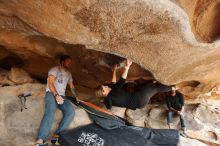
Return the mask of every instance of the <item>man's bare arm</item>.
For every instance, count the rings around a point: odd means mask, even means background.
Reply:
[[[132,63],[132,61],[128,60],[126,60],[126,65],[123,73],[122,76],[123,79],[126,79],[128,74],[128,71]]]
[[[50,88],[50,91],[54,96],[58,104],[63,104],[64,100],[57,92],[56,89],[54,85],[56,78],[55,76],[51,75],[49,75],[47,79],[49,90]]]
[[[184,106],[182,106],[182,107],[179,114],[182,115],[182,114],[184,110]]]
[[[117,69],[117,65],[114,65],[113,70],[112,79],[112,83],[116,83],[117,81],[117,77],[116,73]]]
[[[74,84],[72,82],[68,82],[68,85],[70,89],[72,94],[75,96],[77,96]]]
[[[175,110],[175,109],[171,107],[170,110],[174,112],[178,113],[178,110]]]
[[[55,76],[51,75],[49,75],[47,79],[48,85],[49,88],[51,93],[55,96],[57,93],[57,92],[54,85],[56,78]]]
[[[69,82],[68,85],[70,89],[72,94],[73,94],[77,101],[79,101],[79,99],[76,92],[74,84],[71,82]]]

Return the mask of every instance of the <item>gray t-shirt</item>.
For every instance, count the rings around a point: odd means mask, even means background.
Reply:
[[[51,68],[48,73],[48,76],[52,75],[56,77],[56,79],[54,85],[56,90],[59,95],[61,95],[65,96],[65,92],[67,84],[68,83],[72,82],[72,76],[70,72],[68,71],[61,70],[59,66],[57,66],[52,68]],[[48,86],[48,82],[47,85],[46,91],[50,91],[49,87]]]

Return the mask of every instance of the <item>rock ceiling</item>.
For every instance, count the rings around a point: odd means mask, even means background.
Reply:
[[[114,54],[121,57],[125,57],[133,60],[136,64],[130,75],[130,78],[149,76],[153,75],[159,81],[166,84],[173,84],[193,80],[201,82],[205,82],[215,80],[219,80],[220,66],[220,43],[218,40],[220,33],[220,19],[219,14],[220,0],[211,0],[207,1],[197,0],[185,1],[187,0],[94,0],[24,0],[20,1],[12,0],[0,0],[0,63],[3,67],[11,64],[9,60],[14,59],[11,63],[12,67],[16,63],[20,65],[30,73],[38,77],[45,77],[47,73],[48,68],[54,64],[55,56],[60,53],[66,53],[71,54],[75,60],[75,64],[72,69],[73,74],[75,75],[79,84],[86,84],[90,82],[92,86],[98,84],[96,81],[110,80],[110,72],[102,68],[97,65],[102,59],[110,65],[121,59],[109,54]],[[93,75],[100,71],[100,76]],[[147,70],[149,71],[144,71],[141,67]]]

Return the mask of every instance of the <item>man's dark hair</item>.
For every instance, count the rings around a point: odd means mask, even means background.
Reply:
[[[71,57],[67,55],[64,55],[60,56],[60,64],[61,64],[68,59],[71,59]]]

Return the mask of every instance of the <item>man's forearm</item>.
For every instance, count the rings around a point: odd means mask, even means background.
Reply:
[[[171,107],[170,110],[177,113],[178,111]]]
[[[115,83],[117,82],[116,72],[116,68],[114,68],[112,76],[112,82]]]
[[[54,96],[58,95],[58,94],[54,85],[52,84],[47,85],[49,86],[50,91]]]
[[[182,106],[181,110],[181,114],[184,110],[184,106]]]
[[[76,91],[74,87],[71,88],[71,92],[76,98],[77,96],[77,95]]]
[[[125,67],[123,74],[122,73],[122,78],[125,79],[127,78],[129,67]]]

